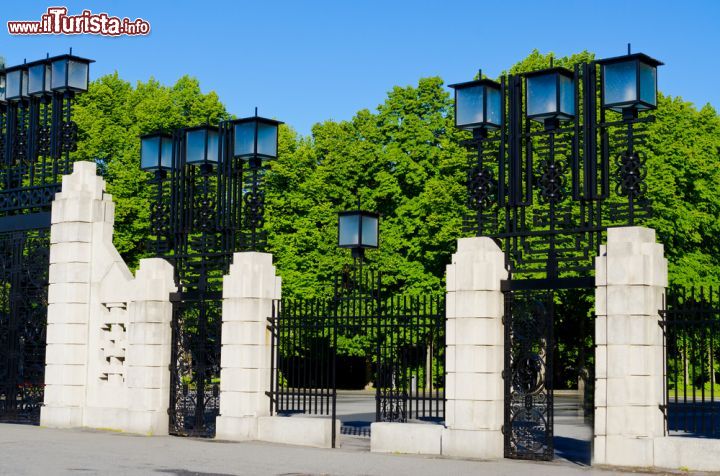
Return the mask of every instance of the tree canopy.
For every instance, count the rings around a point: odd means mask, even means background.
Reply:
[[[289,127],[281,126],[279,158],[271,164],[267,177],[266,229],[279,274],[283,277],[285,295],[310,297],[322,295],[333,274],[350,260],[348,252],[336,248],[337,211],[361,207],[382,213],[380,250],[368,253],[368,259],[384,272],[386,284],[393,290],[416,294],[441,289],[445,269],[460,234],[465,207],[466,154],[459,141],[467,136],[453,127],[453,101],[441,78],[421,78],[415,86],[395,86],[376,110],[363,109],[348,121],[328,121],[314,125],[310,137],[301,137]],[[656,212],[645,224],[656,229],[670,261],[670,282],[688,285],[720,282],[720,117],[709,104],[699,109],[681,99],[660,95],[656,121],[648,127],[647,193]],[[133,85],[112,74],[93,81],[88,92],[80,97],[74,114],[82,132],[77,159],[97,161],[117,202],[115,244],[131,266],[144,254],[142,245],[149,233],[150,190],[145,173],[139,170],[139,135],[152,131],[214,122],[229,116],[215,92],[202,93],[197,79],[181,77],[174,86],[163,86],[153,79]],[[549,66],[551,57],[535,51],[507,70],[516,73]],[[570,57],[554,57],[554,65],[570,66],[593,58],[592,53],[582,52]]]

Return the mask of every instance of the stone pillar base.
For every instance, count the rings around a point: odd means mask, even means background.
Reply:
[[[78,428],[83,426],[83,407],[51,406],[46,405],[41,407],[40,420],[40,426],[51,428]]]
[[[221,415],[216,418],[216,432],[215,439],[231,441],[241,441],[256,440],[258,437],[258,418],[253,416],[238,417],[224,416]]]
[[[500,459],[504,457],[504,451],[503,444],[504,440],[502,432],[497,430],[464,430],[444,429],[442,435],[442,455],[447,456],[482,459]]]

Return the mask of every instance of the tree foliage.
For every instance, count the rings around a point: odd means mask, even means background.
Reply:
[[[227,114],[216,93],[202,94],[198,80],[187,76],[180,78],[172,87],[164,86],[152,78],[145,83],[139,82],[134,87],[115,73],[93,81],[87,93],[79,96],[74,111],[74,118],[81,132],[78,150],[75,154],[74,159],[95,161],[108,184],[108,189],[117,203],[116,208],[114,244],[131,266],[135,266],[139,258],[144,255],[144,245],[149,234],[150,195],[151,189],[146,184],[149,175],[139,169],[140,135],[159,130],[170,131],[179,127],[198,125],[207,122],[214,123],[223,118],[227,118]]]
[[[309,138],[300,136],[284,125],[280,133],[280,154],[266,177],[267,193],[266,224],[270,245],[287,294],[308,297],[324,295],[334,273],[350,260],[348,251],[336,248],[337,211],[360,207],[381,212],[381,250],[368,252],[368,259],[383,272],[389,289],[417,294],[442,288],[444,269],[460,235],[465,206],[465,153],[459,143],[467,134],[454,129],[452,98],[440,78],[421,78],[416,86],[394,87],[376,110],[360,110],[351,120],[316,123]],[[671,281],[683,284],[720,283],[720,117],[709,105],[699,109],[681,99],[660,95],[656,121],[648,127],[648,194],[656,212],[646,224],[656,229],[670,262]],[[94,80],[88,93],[79,97],[74,116],[82,132],[76,159],[97,161],[117,202],[115,241],[117,248],[132,265],[143,255],[142,245],[148,235],[150,193],[145,174],[139,170],[139,135],[155,130],[215,122],[229,116],[215,93],[202,93],[196,79],[183,76],[174,86],[164,86],[152,79],[133,86],[115,74]],[[551,55],[534,52],[507,70],[512,74],[549,67]],[[594,55],[586,51],[567,57],[554,57],[554,65],[572,68],[575,63],[592,60]]]

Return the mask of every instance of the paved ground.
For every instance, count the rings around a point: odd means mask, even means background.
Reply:
[[[534,463],[506,460],[489,462],[402,455],[369,454],[369,437],[339,435],[339,448],[333,450],[296,447],[257,442],[233,443],[174,437],[142,437],[118,433],[84,430],[57,430],[21,425],[0,424],[0,475],[50,475],[71,473],[125,475],[143,474],[188,476],[195,475],[383,475],[533,475],[609,475],[618,473],[588,467],[590,429],[577,414],[577,402],[571,397],[556,397],[555,413],[556,459],[553,463]],[[363,427],[374,418],[374,402],[372,393],[342,392],[338,399],[338,415],[348,427]]]
[[[1,425],[0,430],[0,475],[107,474],[113,475],[136,474],[175,475],[179,476],[244,474],[251,475],[430,475],[563,475],[580,473],[588,475],[612,473],[564,462],[558,463],[529,463],[505,460],[497,462],[467,461],[395,455],[382,455],[344,449],[326,450],[257,443],[221,443],[212,441],[172,437],[143,437],[105,432],[73,430],[57,430],[18,425]]]

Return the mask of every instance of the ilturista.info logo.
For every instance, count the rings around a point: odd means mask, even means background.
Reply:
[[[122,18],[104,13],[94,13],[88,9],[77,15],[68,15],[67,7],[49,7],[38,21],[7,21],[8,33],[12,35],[71,35],[86,34],[106,36],[129,36],[148,35],[151,29],[149,22],[141,18],[132,20],[126,17]]]

